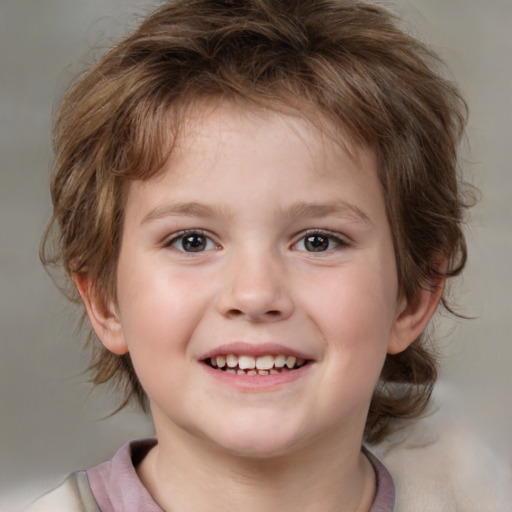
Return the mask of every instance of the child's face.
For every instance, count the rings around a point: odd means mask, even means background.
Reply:
[[[371,152],[361,151],[353,157],[302,119],[270,112],[245,111],[228,103],[192,118],[181,132],[178,144],[162,176],[130,185],[118,269],[117,315],[121,331],[106,340],[107,347],[119,353],[129,350],[138,376],[149,397],[159,440],[178,435],[193,442],[199,439],[236,453],[257,456],[284,454],[319,444],[328,446],[348,438],[357,442],[365,423],[367,409],[387,351],[395,348],[398,288],[393,245],[382,193]],[[292,356],[306,361],[302,367],[288,371],[273,367],[270,375],[236,375],[210,366],[211,359],[231,354],[252,366],[258,356]],[[264,368],[283,359],[263,357],[259,362]]]

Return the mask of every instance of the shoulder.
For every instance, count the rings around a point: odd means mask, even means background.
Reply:
[[[84,471],[79,471],[68,476],[65,481],[56,488],[43,496],[27,508],[24,512],[100,512],[95,500],[91,492],[86,472]]]
[[[372,448],[392,474],[396,489],[396,512],[419,510],[423,512],[453,511],[462,510],[466,512],[512,512],[512,467],[508,451],[490,442],[489,434],[476,427],[465,407],[449,389],[443,386],[437,392],[437,403],[442,403],[429,415],[409,426],[396,432],[385,442]]]

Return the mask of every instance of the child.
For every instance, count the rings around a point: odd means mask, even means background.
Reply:
[[[48,234],[43,243],[43,262],[62,265],[76,287],[96,335],[90,368],[95,383],[115,382],[123,392],[121,407],[134,400],[151,409],[157,440],[136,441],[121,448],[110,462],[71,475],[64,484],[35,504],[33,510],[156,511],[392,511],[396,500],[392,476],[364,445],[384,440],[398,420],[417,417],[427,405],[436,376],[436,361],[423,332],[441,301],[446,307],[445,282],[462,271],[467,254],[461,226],[465,205],[458,176],[456,150],[465,123],[466,107],[455,87],[437,74],[438,61],[423,45],[400,30],[392,16],[380,7],[354,0],[176,0],[165,3],[73,86],[62,102],[55,125],[55,167],[52,181],[54,250]],[[396,509],[408,510],[398,495]]]

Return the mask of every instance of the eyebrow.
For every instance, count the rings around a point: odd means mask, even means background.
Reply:
[[[367,223],[371,223],[369,216],[362,210],[355,205],[344,201],[338,201],[330,203],[317,203],[298,202],[284,209],[276,209],[276,216],[291,218],[305,218],[309,217],[318,218],[322,218],[332,215],[341,217],[356,221]],[[230,217],[228,209],[222,206],[211,206],[206,204],[195,202],[188,202],[186,203],[174,203],[161,205],[156,207],[146,214],[142,220],[141,224],[168,217],[177,216],[214,217],[218,217],[226,214]]]
[[[308,217],[319,218],[330,216],[332,215],[345,218],[356,221],[367,223],[371,223],[370,217],[362,210],[354,204],[343,201],[337,201],[330,203],[314,203],[300,202],[293,205],[278,213],[284,216],[294,218],[304,218]]]
[[[141,224],[149,223],[149,222],[160,219],[173,216],[185,216],[208,217],[215,217],[225,212],[225,208],[194,202],[188,202],[186,203],[174,203],[161,205],[156,207],[146,214],[142,220]]]

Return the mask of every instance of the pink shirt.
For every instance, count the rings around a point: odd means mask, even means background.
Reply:
[[[155,438],[130,442],[126,444],[119,449],[111,460],[86,471],[93,496],[102,512],[164,512],[154,501],[138,477],[135,467],[156,443]],[[377,490],[374,502],[369,512],[393,512],[395,497],[395,490],[392,478],[388,471],[378,459],[366,450],[363,450],[376,472]]]

